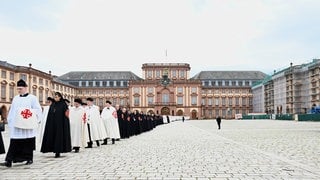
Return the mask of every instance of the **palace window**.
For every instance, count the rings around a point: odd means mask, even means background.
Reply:
[[[39,84],[42,85],[43,85],[43,79],[41,78],[39,78]]]
[[[230,98],[229,98],[228,102],[229,100],[229,105],[232,105],[233,104],[233,100],[234,99]]]
[[[160,78],[160,70],[156,70],[156,78]]]
[[[163,95],[162,93],[162,103],[166,104],[169,103],[169,94],[164,93]]]
[[[239,97],[236,97],[235,100],[235,104],[238,105],[239,105]]]
[[[151,105],[153,104],[153,97],[148,97],[148,104]]]
[[[42,89],[40,90],[39,91],[39,102],[42,103],[43,103],[43,91],[45,90]]]
[[[120,100],[120,105],[123,106],[125,105],[125,101],[122,97]]]
[[[20,74],[20,79],[24,79],[22,80],[27,81],[27,78],[26,74]]]
[[[140,89],[138,88],[140,87],[135,87],[134,90],[134,94],[137,94],[135,93],[139,94]]]
[[[9,86],[9,94],[10,100],[12,100],[14,96],[14,92],[15,92],[14,86]]]
[[[33,88],[32,93],[33,95],[37,96],[37,89],[35,88]]]
[[[222,105],[226,105],[226,98],[224,97],[222,97]]]
[[[134,105],[137,106],[140,104],[140,100],[139,97],[134,97]]]
[[[6,79],[6,75],[7,71],[3,70],[1,72],[1,78]]]
[[[178,98],[177,96],[177,104],[179,105],[183,105],[183,97],[179,96]]]
[[[103,99],[104,98],[99,98],[99,102],[98,106],[102,107],[104,102]]]
[[[218,106],[219,104],[219,98],[217,98],[219,97],[215,98],[215,105]]]
[[[197,92],[197,88],[196,87],[192,87],[191,89],[191,93],[196,93]]]
[[[191,99],[191,103],[192,105],[196,105],[197,103],[197,96],[192,96]]]
[[[6,85],[2,84],[1,85],[1,98],[4,102],[6,99]]]
[[[185,73],[182,69],[180,72],[180,78],[184,78],[185,77]]]
[[[247,99],[246,98],[242,98],[242,104],[243,106],[247,105]]]
[[[175,78],[176,78],[177,74],[176,70],[173,70],[172,73],[172,77]]]
[[[33,83],[37,83],[37,77],[33,77]]]
[[[201,100],[201,104],[204,105],[206,104],[205,98],[202,98]]]
[[[151,94],[153,93],[153,87],[148,87],[148,93]]]
[[[14,73],[12,72],[10,72],[10,80],[14,80]]]
[[[150,70],[148,71],[147,72],[147,78],[152,78],[152,71]]]

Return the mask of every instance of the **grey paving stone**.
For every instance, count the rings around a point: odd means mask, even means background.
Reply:
[[[320,140],[319,136],[320,128],[320,122],[304,122],[261,120],[223,120],[221,125],[222,129],[217,131],[215,120],[207,120],[203,121],[187,121],[183,123],[179,121],[161,125],[148,132],[119,141],[114,145],[108,145],[87,149],[81,148],[79,153],[64,153],[61,158],[55,158],[53,153],[39,153],[40,144],[37,144],[37,148],[34,154],[34,163],[28,167],[22,163],[14,163],[12,168],[0,167],[0,179],[129,179],[143,180],[158,179],[177,179],[181,180],[220,179],[286,179],[320,179]],[[9,137],[7,131],[2,133],[6,148],[8,148]],[[5,155],[1,154],[0,160],[4,160]]]

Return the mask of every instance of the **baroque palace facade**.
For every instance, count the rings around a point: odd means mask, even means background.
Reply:
[[[31,63],[29,66],[18,66],[10,64],[5,61],[0,61],[0,65],[1,75],[0,79],[1,85],[1,99],[0,103],[4,118],[13,98],[17,94],[16,87],[16,83],[19,79],[23,79],[28,83],[29,92],[35,95],[39,98],[40,104],[44,105],[47,97],[51,96],[56,92],[61,92],[66,100],[67,98],[73,105],[73,100],[78,97],[84,100],[88,97],[92,97],[97,105],[102,109],[106,100],[110,100],[114,105],[117,104],[132,111],[137,110],[147,113],[152,113],[164,115],[181,116],[187,116],[191,119],[211,119],[217,116],[229,119],[234,118],[236,114],[247,114],[253,112],[253,97],[251,86],[255,83],[264,79],[267,75],[259,71],[202,71],[190,78],[190,65],[186,63],[146,63],[142,65],[142,78],[129,71],[72,71],[60,76],[56,76],[33,68]]]

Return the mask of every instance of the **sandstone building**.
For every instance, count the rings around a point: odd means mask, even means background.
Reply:
[[[267,75],[259,71],[202,71],[190,78],[190,72],[191,66],[187,63],[148,63],[142,64],[142,78],[129,71],[72,71],[60,76],[56,76],[33,68],[31,63],[29,66],[17,66],[4,61],[0,61],[1,79],[1,99],[0,104],[3,112],[6,112],[10,106],[12,98],[17,94],[16,87],[16,83],[19,79],[23,79],[28,83],[29,92],[37,96],[43,106],[47,97],[52,95],[57,91],[62,93],[64,97],[72,102],[77,96],[84,100],[88,97],[92,97],[97,105],[102,109],[106,100],[110,100],[114,104],[118,104],[132,111],[135,110],[157,114],[177,116],[188,116],[192,119],[205,119],[214,118],[218,115],[229,119],[234,118],[235,114],[246,114],[253,111],[253,97],[251,86],[255,83],[264,79]]]

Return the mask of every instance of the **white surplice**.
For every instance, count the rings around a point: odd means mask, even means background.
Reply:
[[[109,138],[119,139],[120,137],[120,133],[116,109],[114,107],[110,106],[111,107],[104,107],[103,111],[102,109],[101,117],[103,121],[106,128],[107,133]]]
[[[37,135],[37,129],[25,129],[17,128],[14,126],[16,122],[16,116],[19,110],[19,109],[24,108],[32,109],[35,111],[38,121],[39,119],[39,123],[41,122],[42,114],[42,108],[39,102],[37,97],[31,94],[30,94],[25,97],[20,97],[20,95],[15,96],[10,107],[7,119],[8,121],[8,125],[11,139],[20,139],[36,137]]]
[[[87,135],[88,135],[86,119],[86,109],[80,106],[78,107],[73,107],[69,108],[69,113],[70,127],[71,141],[72,147],[83,147],[86,145],[87,141]]]

